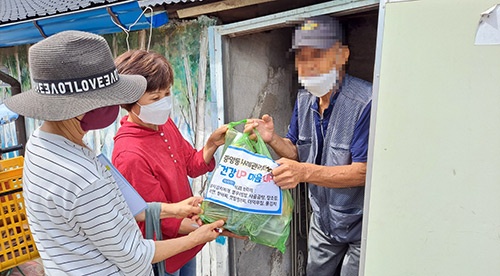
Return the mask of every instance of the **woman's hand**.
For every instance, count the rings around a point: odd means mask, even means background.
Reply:
[[[196,244],[203,244],[211,241],[218,237],[223,231],[222,226],[224,225],[224,221],[223,220],[219,220],[210,224],[206,224],[201,226],[197,229],[188,234],[188,237],[192,239]]]
[[[206,164],[209,164],[219,146],[223,145],[225,142],[225,135],[228,129],[227,125],[223,125],[217,129],[211,134],[206,143],[203,149],[203,157]]]
[[[155,249],[153,258],[151,262],[154,263],[165,260],[170,257],[178,254],[184,251],[192,248],[198,245],[204,244],[213,240],[219,236],[222,231],[222,227],[224,224],[224,220],[219,220],[210,224],[203,225],[198,228],[194,231],[190,232],[188,235],[176,238],[157,241],[154,241],[155,245]]]
[[[207,141],[207,147],[213,147],[217,148],[225,143],[225,135],[228,129],[227,125],[223,125],[214,131],[210,136]]]
[[[189,218],[194,217],[202,213],[200,205],[204,198],[198,196],[194,196],[184,200],[177,203],[166,203],[162,202],[161,205],[160,219],[167,218]],[[135,216],[135,221],[145,221],[145,210]]]
[[[175,203],[162,203],[162,208],[160,218],[190,218],[196,215],[199,215],[202,211],[200,205],[204,198],[197,196],[193,196],[182,201]]]
[[[184,235],[194,231],[200,227],[202,224],[203,226],[201,219],[197,216],[195,216],[191,218],[184,218],[181,222],[178,232],[179,234],[183,234]]]

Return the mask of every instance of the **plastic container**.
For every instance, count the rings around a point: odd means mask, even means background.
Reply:
[[[224,228],[237,235],[246,236],[253,242],[264,245],[276,248],[281,252],[284,253],[286,249],[286,242],[290,233],[290,224],[293,214],[293,200],[289,190],[280,190],[283,197],[282,206],[282,215],[257,214],[234,210],[229,208],[207,200],[203,201],[201,205],[203,212],[200,217],[204,223],[211,223],[217,220],[221,219],[225,221]],[[249,133],[242,133],[233,128],[238,125],[246,123],[246,119],[241,121],[229,123],[225,138],[225,145],[222,154],[224,154],[229,145],[267,156],[271,159],[271,155],[265,143],[255,129],[257,141],[254,141],[249,138]]]

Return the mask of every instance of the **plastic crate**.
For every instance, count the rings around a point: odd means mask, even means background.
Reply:
[[[39,257],[38,251],[36,247],[30,230],[29,229],[22,190],[23,157],[17,157],[12,159],[0,160],[0,254],[0,272],[17,266],[25,262],[33,259]]]
[[[0,160],[0,172],[8,171],[14,169],[23,167],[24,159],[22,156],[17,156],[19,157],[9,158],[11,159]]]

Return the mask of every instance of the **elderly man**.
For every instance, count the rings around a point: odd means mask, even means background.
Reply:
[[[309,251],[307,269],[307,275],[333,275],[339,267],[342,276],[358,276],[361,238],[361,224],[362,220],[371,104],[372,87],[370,83],[346,74],[345,67],[349,57],[349,49],[343,42],[342,28],[337,20],[327,15],[308,19],[295,30],[294,37],[295,61],[299,80],[304,89],[299,91],[286,138],[278,136],[274,131],[273,118],[266,114],[260,119],[248,120],[246,131],[257,128],[263,138],[281,158],[277,162],[281,165],[273,171],[275,183],[284,189],[294,188],[301,182],[308,183],[313,214],[311,218],[308,241]]]

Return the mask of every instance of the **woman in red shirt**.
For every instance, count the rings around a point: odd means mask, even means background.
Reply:
[[[121,121],[121,126],[114,138],[115,142],[111,161],[147,202],[162,202],[173,203],[181,201],[192,196],[190,184],[187,176],[194,178],[213,170],[216,165],[213,156],[219,146],[223,144],[227,127],[223,126],[214,131],[202,149],[198,151],[187,141],[183,137],[174,123],[169,117],[172,104],[170,89],[173,83],[173,69],[165,57],[157,53],[140,50],[133,50],[125,53],[118,57],[115,61],[119,74],[143,75],[147,80],[147,90],[137,102],[121,106],[128,111],[128,115],[123,117]],[[190,250],[185,251],[166,260],[166,275],[194,276],[196,272],[196,263],[194,258],[204,245],[202,244]],[[186,235],[195,230],[198,226],[194,220],[187,218],[181,219],[171,218],[161,220],[161,227],[163,239],[168,239]],[[144,235],[144,223],[139,222],[140,227]]]

